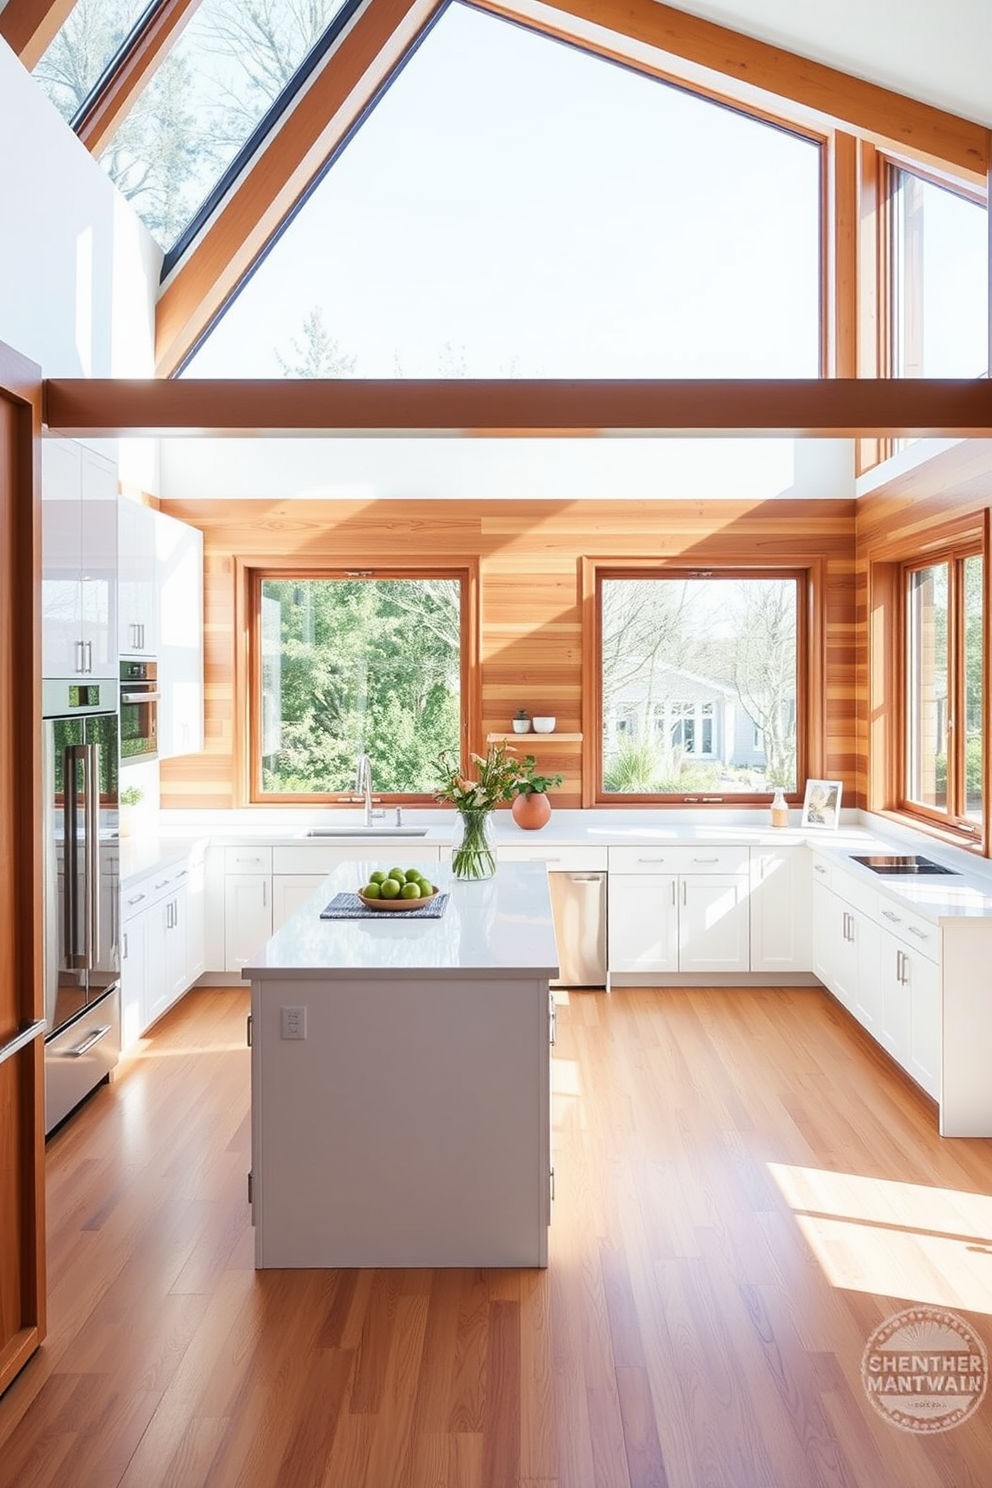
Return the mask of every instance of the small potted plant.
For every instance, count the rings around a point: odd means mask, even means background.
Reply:
[[[546,825],[551,815],[551,807],[547,792],[562,783],[564,777],[559,773],[551,775],[535,773],[536,759],[530,754],[523,761],[517,778],[514,783],[511,813],[517,825],[523,829],[536,830]]]
[[[119,835],[124,836],[130,836],[133,829],[133,812],[143,798],[143,791],[139,788],[132,785],[121,790],[119,798],[120,813],[119,818]]]
[[[514,733],[525,733],[530,731],[531,725],[529,713],[524,707],[517,710],[512,721],[512,728]]]

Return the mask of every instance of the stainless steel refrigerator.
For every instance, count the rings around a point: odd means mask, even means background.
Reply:
[[[118,690],[116,679],[87,680],[47,680],[42,683],[43,729],[45,1009],[46,1135],[117,1066],[120,1050]]]

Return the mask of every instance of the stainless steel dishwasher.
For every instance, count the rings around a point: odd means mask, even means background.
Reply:
[[[549,867],[548,874],[560,973],[551,986],[605,988],[607,975],[607,874],[603,872],[553,870]]]

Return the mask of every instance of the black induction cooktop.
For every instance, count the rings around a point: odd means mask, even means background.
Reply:
[[[917,874],[922,875],[956,875],[957,871],[934,862],[920,855],[893,855],[852,855],[853,860],[882,875],[894,874],[899,875]]]

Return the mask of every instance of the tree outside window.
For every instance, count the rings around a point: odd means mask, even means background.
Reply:
[[[701,792],[740,796],[764,794],[780,785],[790,792],[798,791],[798,717],[800,592],[805,578],[797,573],[615,573],[603,570],[599,577],[602,790],[607,794],[678,795]]]
[[[256,614],[251,726],[254,799],[348,795],[354,791],[357,754],[371,756],[376,794],[432,798],[437,785],[437,758],[442,751],[460,758],[463,659],[462,630],[464,576],[430,573],[399,577],[370,576],[256,575],[253,586]]]

